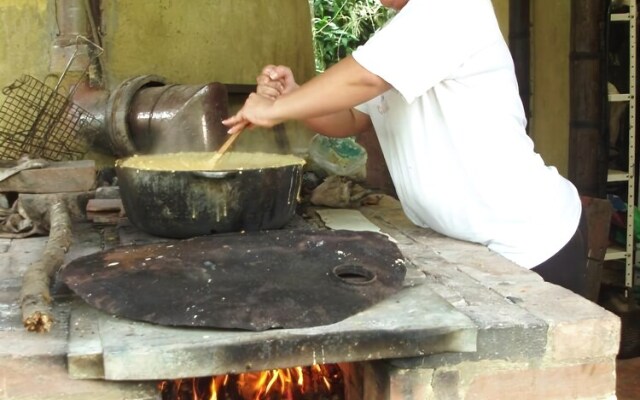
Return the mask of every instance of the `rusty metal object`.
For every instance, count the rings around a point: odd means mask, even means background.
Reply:
[[[67,63],[73,56],[78,59],[69,67],[69,71],[84,71],[92,61],[90,54],[92,48],[86,44],[75,45],[77,36],[89,36],[89,30],[87,26],[87,14],[84,5],[84,0],[55,0],[55,13],[58,31],[53,41],[50,60],[49,73],[58,74],[63,72]]]
[[[335,323],[370,307],[401,289],[406,270],[404,258],[395,244],[382,234],[372,232],[283,230],[206,236],[186,240],[122,247],[76,259],[61,272],[60,277],[70,288],[91,305],[108,313],[126,318],[173,326],[213,327],[259,331],[274,328],[301,328]]]
[[[77,36],[74,50],[56,84],[53,88],[28,75],[24,75],[1,91],[7,96],[0,109],[0,142],[1,158],[7,160],[17,159],[25,155],[55,161],[80,159],[86,154],[99,131],[98,125],[95,118],[72,101],[78,84],[72,86],[65,95],[59,93],[71,67],[82,54],[82,47],[91,46],[95,51],[94,57],[98,57],[103,49],[83,36]],[[82,81],[88,65],[86,65],[84,70],[77,78],[78,82]]]
[[[92,149],[98,149],[108,154],[112,151],[112,146],[111,141],[107,133],[106,128],[105,114],[110,93],[106,90],[100,87],[92,87],[88,79],[84,79],[76,85],[76,91],[73,96],[73,102],[94,117],[94,122],[90,128],[92,127],[94,140],[92,143]],[[84,136],[92,135],[91,131],[87,132],[85,127],[80,131]]]
[[[128,116],[132,100],[136,93],[144,87],[161,86],[165,84],[165,78],[153,75],[140,75],[124,81],[115,89],[111,93],[107,102],[107,106],[105,119],[106,125],[106,130],[110,140],[113,152],[118,156],[126,156],[135,154],[138,152],[132,139],[132,134],[128,126]]]
[[[180,151],[215,151],[225,140],[228,128],[220,122],[228,116],[228,94],[224,84],[214,82],[204,85],[169,85],[144,88],[137,92],[132,100],[128,121],[131,137],[138,152],[144,154],[156,154]]]
[[[221,122],[228,114],[228,96],[226,86],[218,82],[196,85],[188,85],[166,84],[165,78],[152,75],[142,75],[124,81],[110,94],[106,107],[106,129],[115,155],[122,157],[138,154],[154,154],[185,151],[215,151],[224,141],[227,129]]]

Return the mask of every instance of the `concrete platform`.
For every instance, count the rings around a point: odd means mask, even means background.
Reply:
[[[473,322],[477,330],[477,352],[433,354],[423,357],[384,360],[374,365],[385,370],[383,381],[366,399],[414,399],[411,388],[421,385],[421,399],[499,399],[509,387],[509,398],[528,399],[615,399],[616,355],[619,347],[620,323],[618,317],[598,306],[564,289],[544,282],[534,273],[521,268],[481,246],[454,240],[414,226],[405,217],[397,202],[385,197],[379,205],[365,207],[360,210],[367,218],[396,240],[401,250],[424,274],[428,288]],[[63,288],[57,288],[54,309],[58,317],[53,331],[47,334],[28,333],[21,327],[18,304],[21,274],[41,253],[47,238],[33,238],[0,242],[0,300],[0,398],[15,399],[157,399],[154,382],[77,381],[68,377],[66,359],[69,327],[68,318],[73,296]],[[101,231],[88,224],[75,228],[76,241],[69,254],[69,259],[120,243],[121,239],[113,227],[105,227]],[[138,240],[133,236],[126,236],[126,240]]]

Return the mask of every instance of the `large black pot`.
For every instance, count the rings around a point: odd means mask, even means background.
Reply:
[[[214,171],[169,171],[147,170],[125,167],[118,163],[116,169],[123,205],[128,218],[133,225],[143,231],[158,236],[174,238],[184,238],[217,233],[274,229],[283,227],[294,215],[302,179],[302,164],[295,164],[268,168]]]

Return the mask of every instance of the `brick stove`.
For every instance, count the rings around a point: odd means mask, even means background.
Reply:
[[[359,211],[396,240],[401,251],[415,266],[402,298],[391,298],[354,317],[330,326],[290,330],[235,333],[162,328],[106,316],[67,295],[56,300],[57,323],[53,332],[42,335],[25,332],[21,327],[17,301],[21,274],[31,260],[39,258],[38,246],[46,241],[38,238],[2,242],[6,248],[0,270],[0,399],[158,399],[154,379],[206,375],[328,362],[346,362],[355,372],[349,375],[356,381],[347,398],[372,400],[429,399],[501,399],[507,389],[511,399],[615,399],[615,357],[618,350],[620,328],[618,318],[598,306],[563,289],[545,283],[535,274],[520,268],[482,247],[446,238],[408,223],[396,201],[389,199]],[[70,259],[100,250],[106,245],[131,242],[132,238],[108,227],[100,233],[94,226],[78,225]]]

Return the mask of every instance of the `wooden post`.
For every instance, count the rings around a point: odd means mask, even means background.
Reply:
[[[509,46],[514,62],[515,70],[519,88],[520,95],[528,121],[531,117],[530,100],[531,91],[530,86],[530,70],[531,62],[530,57],[531,51],[530,0],[510,0],[509,7]]]
[[[605,26],[607,15],[608,0],[572,0],[571,9],[570,95],[569,178],[576,186],[582,195],[604,198],[606,190],[607,168],[606,100]]]

